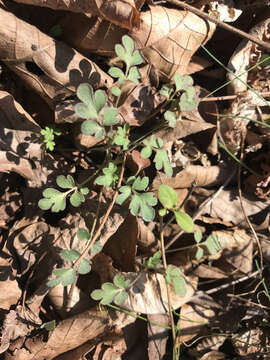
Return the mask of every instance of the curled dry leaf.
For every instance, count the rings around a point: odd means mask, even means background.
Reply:
[[[139,275],[136,273],[129,273],[125,274],[125,279],[129,279],[132,283],[137,277],[137,280],[129,291],[129,298],[123,302],[122,306],[128,310],[146,314],[164,314],[168,312],[168,303],[166,287],[164,275],[157,273],[147,273],[143,271]],[[170,283],[169,287],[172,309],[176,309],[189,301],[194,293],[197,285],[197,278],[188,278],[182,274],[186,282],[186,295],[183,297],[175,294],[173,287]]]
[[[263,53],[261,49],[257,45],[250,41],[246,40],[242,40],[232,55],[228,64],[228,68],[232,71],[227,74],[228,79],[230,82],[228,85],[228,90],[229,94],[239,94],[247,89],[246,83],[251,79],[250,74],[246,70],[260,60]],[[254,36],[260,39],[269,38],[270,35],[269,30],[270,19],[269,18],[256,25],[251,29],[249,33]],[[258,73],[258,68],[255,68],[252,72],[254,80],[254,73]],[[239,77],[236,79],[235,77]]]
[[[138,28],[140,23],[139,11],[143,4],[145,0],[114,0],[110,1],[102,0],[93,0],[87,1],[83,0],[75,1],[65,1],[65,0],[45,2],[41,0],[16,0],[16,2],[21,3],[38,6],[48,7],[55,10],[67,10],[73,12],[84,13],[88,15],[89,17],[100,16],[109,21],[121,27],[129,29]]]
[[[207,214],[215,218],[219,218],[224,221],[233,223],[235,225],[240,225],[245,228],[248,228],[240,203],[239,198],[238,191],[234,189],[229,190],[223,190],[212,202],[204,207],[203,214]],[[260,230],[268,229],[269,223],[268,217],[269,209],[269,203],[266,201],[259,201],[258,199],[254,200],[251,196],[247,196],[243,193],[242,199],[245,210],[247,215],[250,219],[254,226],[255,230],[260,226]],[[267,220],[264,224],[265,218]],[[259,225],[263,224],[263,226]]]
[[[78,85],[83,82],[88,82],[94,87],[111,86],[112,80],[110,76],[105,73],[94,63],[63,43],[54,39],[38,30],[37,28],[15,17],[13,14],[0,9],[0,20],[2,24],[0,31],[0,59],[23,80],[26,85],[35,91],[53,108],[57,100],[64,99],[69,96],[74,95]],[[43,75],[37,75],[27,69],[26,62],[32,62],[42,71]]]
[[[222,255],[218,254],[219,259],[216,263],[216,267],[220,268],[224,272],[225,272],[229,275],[233,273],[236,274],[247,274],[252,271],[253,263],[253,242],[251,237],[247,234],[245,230],[241,229],[236,229],[233,231],[218,231],[214,232],[217,236],[222,248],[223,248]],[[215,254],[213,258],[217,258]]]
[[[159,6],[149,6],[150,10],[145,12],[141,13],[141,22],[140,29],[135,31],[131,30],[128,34],[135,40],[136,48],[140,49],[144,57],[149,64],[154,64],[162,81],[169,81],[175,73],[186,74],[186,68],[192,56],[199,47],[201,43],[207,42],[211,37],[215,29],[215,24],[206,21],[190,12],[176,10]]]

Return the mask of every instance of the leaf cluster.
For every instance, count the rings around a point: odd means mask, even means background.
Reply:
[[[152,192],[144,192],[148,186],[149,182],[149,177],[142,177],[144,178],[138,177],[133,176],[128,178],[126,185],[120,187],[119,191],[121,194],[116,198],[116,203],[120,205],[124,204],[130,197],[131,199],[129,207],[131,214],[135,216],[140,215],[146,221],[152,221],[155,216],[155,211],[153,207],[157,204],[157,199]]]
[[[87,195],[90,190],[86,187],[80,187],[75,185],[74,178],[70,175],[65,176],[61,175],[57,177],[56,182],[59,187],[63,189],[69,189],[65,192],[62,192],[56,189],[52,188],[46,188],[43,192],[43,198],[39,200],[38,205],[42,210],[47,210],[51,209],[52,212],[56,212],[63,211],[66,207],[66,199],[68,195],[72,193],[70,197],[70,202],[72,206],[77,207],[81,205],[85,200],[85,195]]]
[[[204,247],[206,247],[208,251],[211,255],[215,255],[217,252],[221,250],[221,246],[218,240],[217,234],[213,234],[209,235],[205,241],[202,241],[203,236],[200,230],[196,230],[194,234],[194,238],[197,244],[196,260],[200,260],[204,255]]]
[[[61,135],[61,132],[50,126],[46,126],[44,130],[43,128],[40,132],[42,136],[43,134],[44,140],[44,142],[46,150],[48,150],[53,151],[55,146],[55,136],[57,136]]]
[[[195,110],[198,106],[199,102],[199,99],[196,93],[195,87],[193,87],[193,79],[188,75],[184,75],[176,74],[173,79],[174,79],[174,85],[170,84],[164,84],[161,90],[160,94],[164,95],[171,104],[170,109],[164,113],[164,117],[170,127],[175,127],[177,119],[181,112],[186,112]]]
[[[167,151],[164,149],[162,149],[163,143],[162,139],[158,138],[156,138],[153,134],[150,139],[151,140],[144,140],[143,143],[143,148],[141,151],[141,156],[144,158],[149,158],[152,154],[153,150],[155,153],[154,162],[157,170],[161,170],[163,168],[167,176],[172,176],[173,173],[171,165],[169,159]]]
[[[113,280],[113,283],[107,282],[103,284],[102,285],[101,289],[94,290],[91,294],[91,297],[95,300],[99,301],[100,299],[100,304],[103,305],[108,305],[112,303],[113,302],[117,305],[121,305],[128,297],[128,292],[127,294],[126,290],[131,282],[129,280],[125,280],[124,276],[120,274],[116,275]]]
[[[134,50],[134,41],[129,36],[125,35],[122,38],[122,44],[115,44],[115,51],[117,55],[126,65],[126,70],[124,74],[123,70],[117,67],[111,67],[108,72],[114,79],[115,77],[120,85],[127,81],[131,81],[137,85],[141,76],[137,66],[141,64],[145,61],[144,60],[139,50]],[[121,92],[120,88],[115,86],[113,90],[113,95],[119,96]]]

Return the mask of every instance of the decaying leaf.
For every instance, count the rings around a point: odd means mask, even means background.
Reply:
[[[81,82],[88,82],[95,87],[100,87],[106,84],[107,86],[112,84],[112,79],[105,73],[94,63],[63,43],[55,40],[39,30],[35,27],[15,17],[13,14],[0,9],[0,18],[3,25],[0,29],[0,59],[13,71],[31,88],[35,91],[53,108],[56,101],[75,94],[76,88]],[[28,70],[26,63],[28,61],[32,62],[42,71],[43,75],[37,75]]]
[[[141,50],[146,61],[150,64],[154,64],[161,80],[166,81],[172,78],[175,73],[185,74],[187,66],[191,57],[199,47],[200,43],[204,43],[210,39],[215,29],[215,24],[206,21],[190,12],[176,10],[159,6],[148,6],[151,9],[141,14],[141,22],[140,29],[136,31],[130,31],[130,35],[134,40],[137,48]]]

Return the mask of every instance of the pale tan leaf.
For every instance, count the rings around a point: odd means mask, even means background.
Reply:
[[[165,356],[166,352],[166,345],[169,335],[169,331],[168,327],[170,326],[170,320],[168,314],[149,314],[148,317],[148,350],[149,360],[156,360],[161,359]]]
[[[215,24],[207,22],[201,18],[189,12],[157,6],[149,6],[150,10],[141,14],[141,25],[139,30],[135,31],[130,31],[129,35],[134,39],[137,48],[141,50],[146,61],[150,64],[154,64],[158,71],[161,80],[166,81],[172,78],[175,73],[185,74],[187,66],[192,56],[199,47],[201,43],[207,42],[211,37],[215,28]]]
[[[126,273],[125,278],[130,280],[131,282],[138,278],[134,285],[133,285],[129,291],[129,297],[123,304],[124,307],[131,311],[147,314],[164,314],[168,312],[168,303],[167,294],[164,275],[157,273],[154,274],[142,272],[138,275],[137,273]],[[186,295],[183,297],[174,293],[173,285],[169,284],[169,289],[172,307],[176,309],[189,301],[194,293],[197,283],[197,278],[189,278],[183,275],[186,282]]]

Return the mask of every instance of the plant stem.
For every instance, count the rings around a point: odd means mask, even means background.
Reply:
[[[168,302],[169,313],[171,325],[173,342],[173,359],[175,360],[175,357],[177,353],[177,349],[175,348],[176,344],[176,336],[175,327],[172,309],[170,295],[169,290],[169,286],[165,280],[167,294]],[[160,216],[160,239],[161,247],[162,259],[165,272],[166,274],[167,266],[165,251],[164,239],[163,222],[163,218],[164,217]]]

